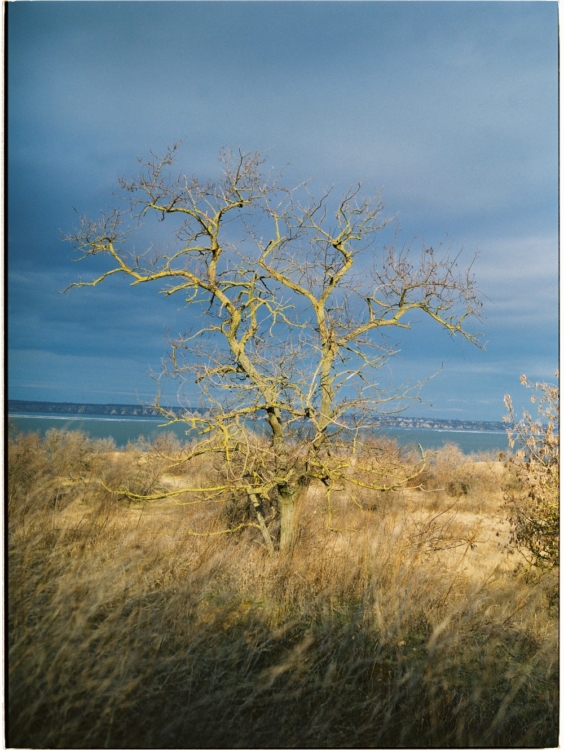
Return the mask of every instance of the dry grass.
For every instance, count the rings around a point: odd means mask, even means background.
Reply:
[[[416,487],[389,494],[361,492],[356,497],[335,494],[331,532],[327,528],[323,494],[313,487],[303,513],[300,537],[292,558],[268,558],[253,529],[237,536],[193,537],[189,529],[222,526],[222,507],[179,506],[167,501],[136,507],[107,495],[95,480],[132,481],[140,470],[139,486],[184,481],[181,473],[162,478],[160,456],[135,449],[116,456],[103,445],[68,436],[50,448],[37,437],[21,437],[10,443],[9,534],[9,642],[8,745],[19,747],[349,747],[556,746],[558,727],[558,622],[545,594],[554,583],[549,574],[532,583],[514,574],[514,560],[504,552],[508,531],[502,500],[503,469],[489,461],[469,461],[451,449],[438,455]]]

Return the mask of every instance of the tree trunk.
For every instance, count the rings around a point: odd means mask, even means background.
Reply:
[[[292,491],[289,487],[279,488],[280,498],[280,538],[279,549],[282,554],[292,554],[296,543],[299,529],[299,521],[302,509],[308,489],[308,485],[303,485]]]
[[[259,499],[256,494],[252,493],[250,495],[251,501],[254,507],[261,532],[267,549],[270,556],[274,556],[274,547],[271,535],[267,528],[263,513],[262,512],[262,507]]]

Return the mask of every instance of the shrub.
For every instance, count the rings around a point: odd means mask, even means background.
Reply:
[[[438,504],[450,503],[454,500],[458,500],[457,506],[459,510],[468,510],[472,511],[485,510],[484,505],[501,491],[502,474],[495,465],[494,457],[488,454],[470,456],[463,454],[458,446],[448,442],[441,448],[426,455],[427,463],[423,471],[409,485],[431,493],[436,497]]]
[[[83,432],[51,429],[43,438],[37,433],[24,433],[12,432],[8,441],[8,512],[10,517],[16,513],[28,513],[49,506],[61,508],[78,497],[84,498],[92,479],[102,475],[109,451],[115,448],[113,440],[91,440]]]
[[[517,421],[510,396],[504,397],[508,413],[504,419],[509,425],[508,434],[510,446],[518,448],[515,455],[508,462],[513,474],[513,484],[507,488],[505,497],[509,510],[509,517],[512,528],[511,545],[523,554],[528,564],[539,569],[552,569],[559,566],[559,386],[545,383],[530,383],[523,374],[521,383],[534,391],[530,401],[538,404],[538,419],[525,412],[521,420]]]
[[[138,447],[125,453],[116,453],[114,439],[90,439],[84,432],[52,429],[43,438],[37,433],[25,433],[11,432],[8,442],[8,512],[10,518],[37,512],[46,507],[51,507],[61,510],[74,501],[91,503],[124,500],[132,501],[137,496],[150,496],[159,490],[163,460],[158,452],[152,451],[150,443],[145,445],[146,453]]]

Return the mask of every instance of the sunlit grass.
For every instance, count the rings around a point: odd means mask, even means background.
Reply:
[[[558,615],[546,596],[555,583],[550,574],[532,582],[514,573],[515,561],[505,550],[509,532],[502,501],[503,467],[489,460],[469,461],[452,449],[439,454],[417,486],[393,493],[358,493],[360,508],[344,493],[336,493],[332,531],[327,529],[323,493],[313,486],[302,516],[300,534],[293,557],[269,558],[252,528],[237,536],[193,537],[191,528],[223,528],[222,506],[180,506],[167,501],[135,506],[104,493],[95,479],[117,483],[136,480],[147,490],[159,483],[191,481],[191,477],[159,475],[159,457],[133,450],[116,455],[110,446],[68,436],[51,443],[22,435],[10,444],[9,533],[9,745],[16,747],[243,747],[556,746],[558,722]]]

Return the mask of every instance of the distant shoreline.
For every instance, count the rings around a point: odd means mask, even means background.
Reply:
[[[95,404],[63,402],[31,401],[7,399],[8,416],[15,416],[27,414],[48,415],[100,416],[141,418],[146,417],[160,417],[158,410],[153,406],[148,406],[125,404]],[[506,432],[506,427],[502,422],[425,418],[401,416],[392,416],[388,417],[377,417],[373,420],[375,426],[411,429],[424,429],[459,432],[463,431],[482,432]],[[198,414],[204,414],[206,410],[198,408],[165,407],[176,414],[180,415],[187,412]]]

